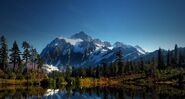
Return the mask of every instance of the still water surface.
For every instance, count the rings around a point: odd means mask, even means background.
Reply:
[[[26,86],[1,86],[0,89],[0,99],[46,99],[185,99],[185,91],[184,87],[180,87],[168,86],[160,86],[151,88],[136,86],[128,85],[121,88],[117,87],[96,87],[86,88],[70,86],[66,87],[67,86],[63,86],[59,88],[43,88],[38,86],[34,87]]]

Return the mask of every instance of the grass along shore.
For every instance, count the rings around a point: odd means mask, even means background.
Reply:
[[[164,84],[170,85],[174,85],[185,84],[185,70],[182,68],[168,68],[170,69],[162,70],[156,70],[155,74],[153,75],[147,75],[147,74],[143,72],[137,73],[129,73],[117,76],[111,77],[101,77],[97,79],[98,78],[92,78],[88,77],[84,78],[80,78],[80,85],[85,87],[96,86],[121,86],[125,84],[143,85],[151,86],[156,85],[166,85]]]
[[[53,78],[44,76],[42,76],[42,79],[35,79],[39,76],[37,75],[46,75],[44,74],[36,73],[34,72],[30,73],[32,79],[21,79],[23,80],[15,79],[5,79],[1,78],[0,81],[0,85],[39,85],[42,83],[49,85],[50,84],[64,84],[64,85],[68,84],[70,85],[75,84],[86,87],[99,86],[120,86],[125,84],[144,85],[150,86],[164,84],[172,85],[185,84],[185,70],[182,68],[168,68],[170,69],[160,70],[156,70],[154,75],[149,75],[144,72],[140,72],[136,73],[132,72],[125,74],[109,77],[99,77],[101,78],[85,77],[81,78],[69,77],[65,78],[61,76]]]

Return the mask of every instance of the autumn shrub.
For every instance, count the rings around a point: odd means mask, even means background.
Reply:
[[[57,77],[56,82],[58,84],[65,84],[66,82],[64,78],[65,77]]]
[[[0,78],[3,78],[5,74],[0,68]]]
[[[24,76],[23,75],[19,73],[19,74],[16,75],[16,79],[21,80],[25,79],[24,78]]]
[[[10,72],[12,73],[9,73],[9,79],[16,79],[16,74],[14,72]]]

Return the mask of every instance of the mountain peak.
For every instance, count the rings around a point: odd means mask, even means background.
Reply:
[[[115,42],[113,46],[116,47],[123,47],[124,48],[128,46],[126,45],[121,42],[117,42],[119,41]]]
[[[75,34],[70,37],[73,39],[81,39],[85,41],[91,41],[92,39],[92,37],[86,34],[86,33],[82,31],[80,32]]]

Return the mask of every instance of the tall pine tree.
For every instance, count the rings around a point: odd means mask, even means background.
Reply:
[[[24,41],[23,40],[22,47],[24,49],[23,56],[23,60],[25,60],[26,67],[27,69],[27,65],[31,55],[30,56],[30,51],[29,50],[30,46],[28,42]]]
[[[178,65],[179,63],[179,52],[177,44],[176,44],[174,49],[175,53],[175,64]]]
[[[156,66],[156,61],[154,57],[153,56],[151,60],[151,64],[152,68],[151,66],[152,71],[151,72],[153,76],[155,76]]]
[[[158,53],[158,69],[164,69],[164,63],[163,54],[161,48],[159,48]]]
[[[182,66],[183,66],[184,60],[183,51],[179,51],[179,65]]]
[[[123,59],[123,55],[121,50],[119,50],[116,54],[116,64],[118,68],[118,74],[122,74],[123,72],[123,64],[124,66]]]
[[[172,62],[172,53],[169,49],[167,55],[167,66],[171,66]]]
[[[38,67],[36,68],[41,69],[44,63],[44,62],[39,54],[37,54],[37,59],[38,59],[37,61]]]
[[[139,65],[140,69],[140,71],[144,71],[145,70],[144,66],[145,68],[144,64],[145,66],[144,60],[141,56],[140,61],[140,65],[139,63],[140,67]]]
[[[8,48],[6,40],[4,36],[2,36],[0,40],[1,49],[0,50],[0,61],[1,59],[0,63],[2,67],[2,69],[6,69],[8,65]]]
[[[34,48],[32,48],[31,51],[31,59],[32,65],[32,69],[35,69],[35,64],[37,60],[37,57],[38,53],[36,49]]]
[[[10,50],[11,51],[10,56],[10,61],[13,65],[13,69],[15,72],[15,69],[16,65],[20,65],[21,61],[20,55],[21,53],[17,44],[16,41],[14,41],[13,46]]]

